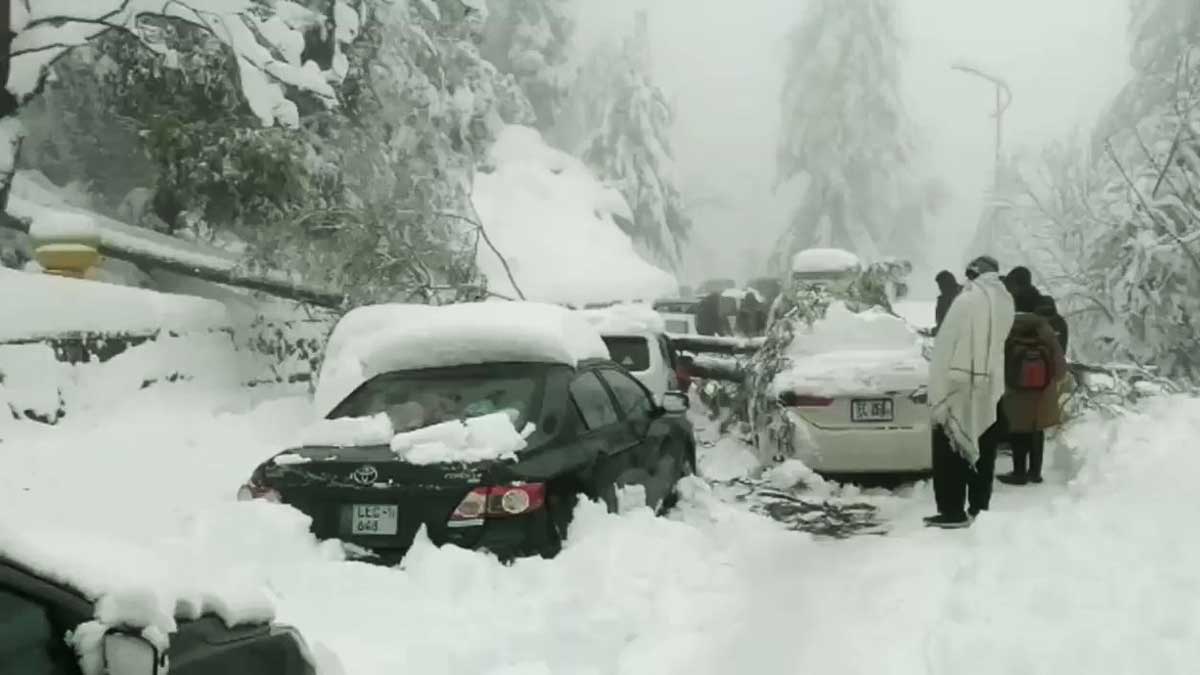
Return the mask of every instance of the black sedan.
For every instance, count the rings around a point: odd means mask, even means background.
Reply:
[[[695,467],[695,445],[685,395],[668,392],[660,406],[642,384],[610,360],[587,360],[574,367],[544,363],[498,363],[391,372],[368,380],[331,411],[329,419],[370,417],[385,412],[398,432],[505,410],[518,430],[533,425],[525,448],[514,457],[483,461],[415,464],[404,460],[386,445],[367,447],[305,447],[287,450],[259,465],[239,492],[240,499],[263,498],[288,504],[311,516],[314,535],[350,543],[385,561],[397,560],[408,550],[422,525],[434,543],[489,550],[504,559],[528,555],[553,555],[559,550],[579,497],[602,501],[616,511],[620,494],[644,495],[646,504],[662,510],[675,501],[675,484]]]
[[[210,615],[195,620],[179,621],[177,630],[169,636],[169,646],[164,654],[137,633],[119,629],[107,634],[95,655],[104,659],[102,671],[110,675],[156,675],[169,672],[174,675],[313,675],[315,671],[308,648],[297,632],[290,627],[262,622],[228,628],[220,618]],[[19,563],[0,557],[0,675],[18,674],[81,675],[85,671],[80,662],[87,654],[78,654],[67,641],[70,633],[97,616],[94,602],[68,585],[45,578]]]

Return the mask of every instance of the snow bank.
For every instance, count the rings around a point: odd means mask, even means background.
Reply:
[[[771,393],[790,391],[798,393],[830,396],[887,391],[907,391],[928,383],[928,363],[923,356],[920,336],[902,319],[877,308],[858,313],[852,312],[843,302],[833,302],[823,318],[809,328],[798,322],[794,339],[785,352],[790,364],[773,379]]]
[[[375,306],[352,311],[334,328],[315,394],[317,413],[324,416],[361,384],[377,375],[393,371],[499,362],[539,362],[572,365],[587,358],[608,358],[608,351],[598,334],[576,313],[562,307],[529,302],[487,302],[458,304],[437,307]]]
[[[46,274],[21,272],[0,268],[0,341],[37,339],[85,332],[111,334],[151,335],[161,331],[185,332],[209,330],[227,327],[230,323],[225,306],[217,302],[188,296],[166,294],[153,291]]]
[[[526,438],[534,432],[534,425],[529,424],[519,433],[514,429],[512,416],[502,411],[487,415],[459,420],[453,420],[396,435],[391,442],[391,449],[399,455],[402,460],[417,465],[460,462],[467,463],[499,459],[516,459],[516,453],[526,447]]]
[[[796,273],[809,274],[827,272],[841,272],[862,269],[862,260],[853,253],[839,249],[831,249],[815,248],[801,251],[795,254],[792,259],[792,271]]]
[[[615,223],[613,215],[632,220],[632,214],[618,192],[603,185],[582,162],[546,144],[534,129],[511,125],[503,130],[488,155],[492,170],[476,173],[472,201],[489,235],[527,298],[541,301],[577,305],[616,300],[654,299],[677,293],[675,278],[639,257],[630,238]],[[480,245],[476,261],[495,291],[516,298],[515,292],[499,259],[486,245]]]
[[[579,310],[581,315],[602,335],[629,335],[666,334],[666,325],[662,316],[647,304],[623,303],[600,309]]]

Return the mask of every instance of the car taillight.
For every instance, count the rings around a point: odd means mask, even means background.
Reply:
[[[541,509],[545,502],[545,486],[540,483],[529,483],[502,486],[480,487],[475,488],[464,497],[451,515],[448,524],[452,526],[478,525],[486,518],[499,518],[523,515]]]
[[[276,490],[269,487],[259,485],[252,480],[240,487],[237,494],[238,501],[250,501],[256,499],[263,499],[270,502],[277,503],[282,503],[282,495]]]
[[[781,404],[787,407],[829,407],[834,403],[834,399],[830,398],[811,395],[799,394],[791,392],[784,392],[778,397]]]

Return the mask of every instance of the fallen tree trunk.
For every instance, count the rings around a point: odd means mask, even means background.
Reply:
[[[765,342],[765,338],[742,338],[696,335],[676,335],[669,338],[672,345],[679,351],[698,353],[708,353],[734,355],[740,354],[744,355],[753,354],[759,350]]]
[[[716,380],[740,383],[744,381],[746,370],[742,363],[733,359],[700,355],[691,359],[685,366],[689,375],[696,378]]]
[[[111,243],[101,242],[99,252],[102,256],[128,262],[142,268],[156,268],[211,282],[265,293],[284,299],[338,310],[345,300],[342,294],[301,284],[242,273],[234,268],[175,260]],[[0,226],[29,234],[30,223],[3,212],[0,216]]]

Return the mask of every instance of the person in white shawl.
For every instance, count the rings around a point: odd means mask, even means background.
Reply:
[[[994,258],[984,256],[973,260],[967,269],[968,282],[951,306],[936,338],[930,368],[929,398],[933,425],[932,444],[934,490],[939,515],[925,519],[928,525],[943,527],[965,527],[981,511],[989,507],[997,446],[1004,432],[998,404],[1005,391],[1005,344],[1015,316],[1013,300],[998,274],[1000,268]],[[969,500],[969,509],[964,509],[964,500]]]

